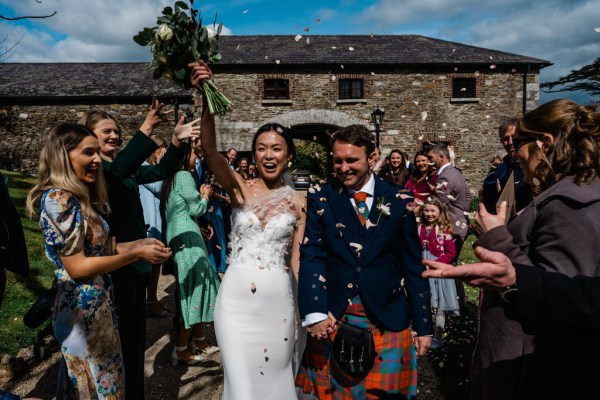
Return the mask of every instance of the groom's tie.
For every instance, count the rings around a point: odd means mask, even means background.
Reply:
[[[367,219],[369,214],[369,210],[366,203],[367,193],[365,192],[355,192],[354,197],[356,207],[357,214],[360,221],[363,226],[365,225]]]

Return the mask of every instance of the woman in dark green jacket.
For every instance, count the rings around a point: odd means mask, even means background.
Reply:
[[[111,211],[106,217],[110,230],[110,235],[116,237],[116,242],[126,242],[147,237],[138,185],[163,180],[178,169],[178,164],[186,152],[179,147],[182,141],[199,135],[200,129],[194,122],[185,124],[183,115],[178,123],[173,134],[171,143],[159,164],[142,166],[147,157],[155,151],[158,146],[150,138],[158,124],[167,120],[170,111],[163,111],[163,105],[154,96],[151,108],[144,122],[128,144],[116,155],[116,151],[122,143],[121,129],[113,116],[104,111],[92,110],[86,112],[79,122],[94,132],[98,138],[103,159],[102,166],[107,186]],[[111,273],[113,282],[118,321],[126,378],[126,399],[144,399],[144,360],[146,329],[146,313],[145,302],[147,277],[152,268],[150,264],[140,261],[131,264]]]

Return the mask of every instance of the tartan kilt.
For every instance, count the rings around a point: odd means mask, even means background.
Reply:
[[[365,379],[349,388],[346,382],[337,382],[330,374],[331,368],[337,368],[330,358],[336,331],[327,340],[316,340],[308,335],[307,344],[295,382],[298,391],[321,400],[389,399],[415,399],[417,388],[417,367],[416,354],[410,328],[399,332],[383,331],[373,327],[366,316],[357,295],[353,300],[353,304],[346,309],[343,319],[351,324],[364,329],[372,329],[375,347],[375,364]]]

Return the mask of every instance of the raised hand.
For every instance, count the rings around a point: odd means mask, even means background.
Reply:
[[[179,120],[175,128],[172,139],[172,143],[176,146],[179,146],[182,141],[189,139],[194,139],[200,136],[201,129],[200,125],[196,125],[201,121],[201,118],[196,119],[188,123],[185,123],[185,117],[186,116],[182,115]]]
[[[163,111],[164,103],[159,102],[155,94],[152,100],[152,102],[150,110],[147,115],[145,120],[141,126],[140,130],[149,137],[153,132],[155,127],[161,123],[169,120],[169,115],[173,113],[173,110]]]
[[[197,89],[201,90],[201,83],[205,80],[212,79],[212,72],[206,63],[202,61],[188,64],[189,69],[190,68],[191,72],[190,76],[192,85],[196,87]]]
[[[489,231],[494,228],[505,225],[505,219],[507,204],[506,202],[502,202],[500,206],[496,215],[488,213],[484,204],[481,200],[478,207],[477,215],[476,213],[475,218],[475,222],[470,226],[474,231],[478,237]]]

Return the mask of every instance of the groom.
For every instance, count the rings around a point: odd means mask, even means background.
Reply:
[[[299,278],[299,312],[310,336],[296,382],[298,389],[319,399],[351,399],[372,397],[383,398],[414,398],[416,394],[416,355],[424,355],[430,344],[432,331],[429,282],[420,276],[424,270],[415,217],[406,207],[409,202],[400,187],[374,176],[368,168],[376,154],[372,134],[365,126],[353,125],[341,129],[334,133],[331,139],[335,177],[334,182],[309,189],[306,229],[301,251]],[[374,366],[365,379],[358,382],[335,380],[340,376],[331,357],[332,342],[336,334],[338,320],[371,330],[374,338],[376,355]],[[414,340],[410,328],[416,332]]]

